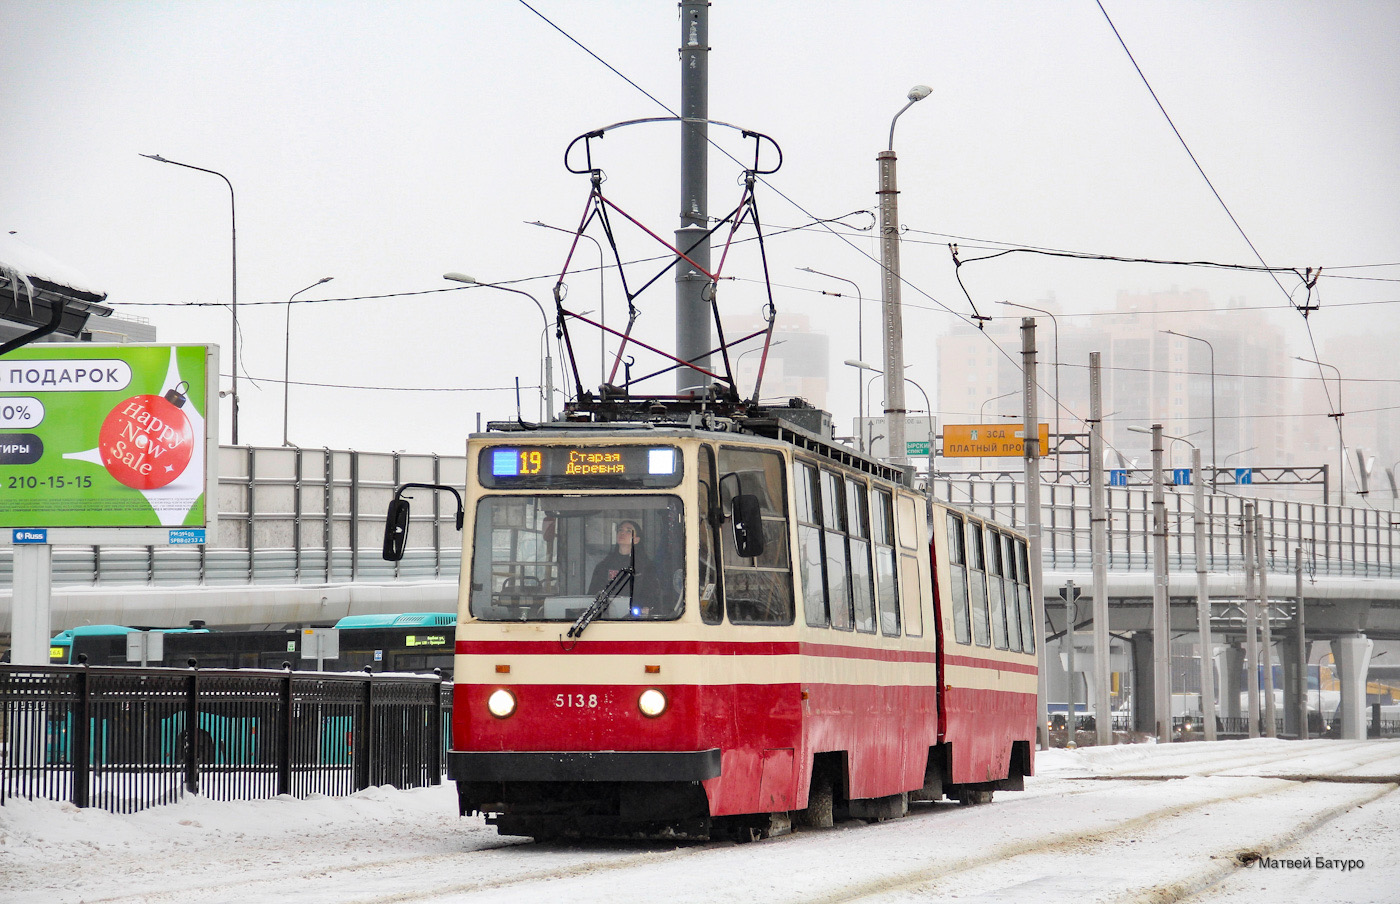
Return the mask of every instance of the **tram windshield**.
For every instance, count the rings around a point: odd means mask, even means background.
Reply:
[[[514,495],[483,497],[477,508],[471,571],[470,613],[478,619],[498,621],[575,621],[607,587],[615,592],[597,620],[669,620],[682,615],[684,591],[684,524],[682,500],[670,495]]]

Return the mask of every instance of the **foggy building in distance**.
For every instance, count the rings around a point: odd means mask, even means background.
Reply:
[[[762,400],[772,402],[784,401],[793,397],[801,397],[817,408],[826,409],[829,383],[829,338],[824,332],[812,330],[809,316],[804,314],[781,312],[777,318],[760,389]],[[740,393],[747,398],[751,393],[763,355],[761,335],[730,351],[730,357]],[[765,325],[760,317],[725,319],[726,341],[763,329]]]
[[[1287,376],[1283,331],[1254,317],[1246,328],[1235,318],[1213,310],[1205,291],[1172,289],[1164,292],[1119,293],[1111,315],[1061,316],[1054,296],[1034,303],[1058,316],[1059,429],[1063,435],[1088,434],[1083,421],[1089,414],[1088,360],[1090,352],[1100,351],[1107,467],[1120,467],[1115,450],[1139,467],[1151,466],[1151,437],[1127,431],[1126,427],[1162,424],[1165,434],[1185,437],[1202,450],[1203,463],[1210,464],[1214,424],[1217,466],[1240,467],[1327,463],[1321,455],[1302,453],[1295,431],[1298,396]],[[985,327],[986,339],[965,330],[939,338],[939,418],[941,423],[1005,423],[1022,418],[1020,309],[1012,315],[998,316]],[[1085,440],[1056,441],[1056,329],[1050,318],[1037,314],[1037,344],[1043,393],[1038,402],[1040,421],[1051,425],[1051,448],[1063,450],[1062,468],[1083,469],[1088,465]],[[1169,441],[1163,463],[1168,467],[1190,467],[1190,444]],[[952,471],[976,468],[976,460],[950,460],[943,466]],[[1213,345],[1215,379],[1212,393],[1211,349]],[[1168,334],[1168,329],[1206,341]],[[1242,303],[1231,299],[1226,308]]]

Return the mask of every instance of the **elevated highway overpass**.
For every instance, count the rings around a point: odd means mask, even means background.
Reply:
[[[220,451],[218,521],[207,547],[64,547],[54,549],[52,630],[99,623],[176,627],[197,619],[212,625],[330,622],[349,614],[455,610],[461,553],[451,505],[424,492],[413,509],[414,523],[404,561],[390,565],[380,557],[385,512],[395,487],[404,482],[465,484],[464,457],[275,447],[224,446]],[[1246,501],[1257,505],[1262,518],[1271,621],[1280,632],[1292,623],[1295,607],[1295,550],[1303,549],[1303,591],[1308,638],[1329,642],[1351,637],[1400,642],[1400,518],[1388,511],[1248,498],[1235,492],[1206,494],[1204,555],[1214,623],[1226,643],[1242,631],[1241,602],[1246,594],[1241,523]],[[1108,489],[1108,589],[1111,631],[1135,644],[1150,643],[1153,576],[1150,493],[1141,487]],[[1063,633],[1066,616],[1057,591],[1071,580],[1088,596],[1092,590],[1088,487],[1062,484],[1044,487],[1041,512],[1047,635]],[[1186,637],[1196,631],[1196,556],[1191,493],[1167,493],[1168,566],[1172,632]],[[1025,525],[1024,488],[1002,479],[936,479],[934,497],[1018,527]],[[10,548],[0,548],[0,635],[8,635],[12,616]]]

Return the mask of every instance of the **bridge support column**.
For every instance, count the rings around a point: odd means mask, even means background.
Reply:
[[[1156,734],[1156,724],[1154,680],[1153,635],[1148,631],[1137,631],[1131,637],[1133,679],[1133,731]]]
[[[1284,733],[1294,737],[1302,737],[1299,721],[1300,717],[1299,670],[1306,670],[1306,663],[1302,659],[1301,652],[1295,643],[1286,643],[1278,646],[1283,669],[1284,711]]]
[[[1366,738],[1365,713],[1366,691],[1366,676],[1374,643],[1362,633],[1352,635],[1338,638],[1331,641],[1332,652],[1337,668],[1340,692],[1341,738],[1358,740]]]
[[[1226,718],[1235,719],[1242,718],[1241,705],[1242,681],[1244,670],[1244,651],[1242,643],[1234,642],[1222,647],[1220,659],[1221,663],[1220,683],[1221,687],[1221,715]]]

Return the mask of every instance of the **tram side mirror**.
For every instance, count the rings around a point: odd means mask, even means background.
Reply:
[[[407,541],[410,512],[410,502],[405,498],[397,497],[390,502],[387,515],[383,551],[383,558],[387,561],[396,562],[402,559]]]
[[[732,502],[733,534],[736,552],[740,557],[753,558],[762,555],[764,548],[764,541],[760,499],[754,494],[740,494],[733,497]]]

